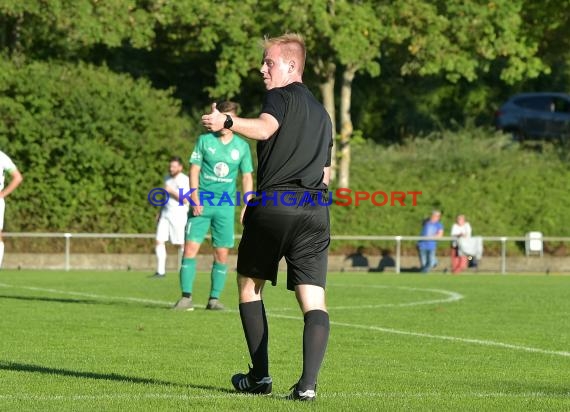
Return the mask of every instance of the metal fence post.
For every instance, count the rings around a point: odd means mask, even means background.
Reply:
[[[397,236],[395,237],[396,243],[396,265],[395,269],[397,275],[398,274],[400,273],[400,267],[401,260],[400,262],[401,252],[401,242],[402,236]]]
[[[506,274],[506,242],[507,238],[505,237],[501,237],[501,274]]]
[[[64,270],[69,272],[70,268],[70,239],[72,235],[71,233],[64,233],[65,241],[65,257]]]

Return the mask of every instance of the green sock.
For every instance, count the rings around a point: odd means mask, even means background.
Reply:
[[[210,297],[218,300],[224,288],[227,275],[228,265],[217,262],[214,262],[211,273],[211,288]]]
[[[196,258],[188,258],[184,257],[182,260],[182,263],[180,271],[180,283],[181,289],[183,293],[192,293],[193,284],[196,274]]]

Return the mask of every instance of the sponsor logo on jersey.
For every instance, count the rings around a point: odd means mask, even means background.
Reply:
[[[233,149],[230,154],[232,160],[238,160],[240,155],[239,151],[237,149]]]
[[[214,172],[217,177],[222,178],[228,175],[229,173],[229,166],[224,162],[219,162],[215,164],[214,168]]]

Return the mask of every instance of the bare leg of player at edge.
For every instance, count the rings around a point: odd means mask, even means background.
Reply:
[[[245,336],[252,362],[252,366],[248,374],[237,374],[232,377],[232,383],[237,390],[260,394],[270,394],[272,390],[272,382],[269,372],[268,349],[268,325],[262,298],[262,292],[265,280],[244,277],[238,274],[239,304],[240,315]],[[296,297],[304,316],[303,347],[303,365],[302,374],[298,382],[292,387],[293,391],[287,398],[294,400],[311,401],[316,398],[316,391],[317,379],[327,346],[330,327],[328,314],[325,303],[325,291],[322,287],[311,285],[296,285],[295,290]]]

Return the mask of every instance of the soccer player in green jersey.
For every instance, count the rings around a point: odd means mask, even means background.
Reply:
[[[227,262],[229,251],[234,245],[234,225],[235,207],[238,202],[236,198],[236,183],[238,172],[241,172],[243,193],[252,193],[245,198],[245,202],[253,197],[252,160],[248,143],[228,129],[225,128],[217,132],[204,134],[199,137],[190,159],[190,176],[191,204],[185,234],[184,254],[180,271],[180,283],[182,296],[173,308],[177,310],[193,310],[192,292],[196,271],[196,256],[209,228],[211,229],[212,243],[214,250],[214,260],[211,272],[211,286],[209,299],[206,309],[219,310],[224,308],[220,300],[227,276]],[[238,107],[237,103],[226,101],[217,105],[219,111],[236,117]],[[243,220],[244,206],[241,216]]]

